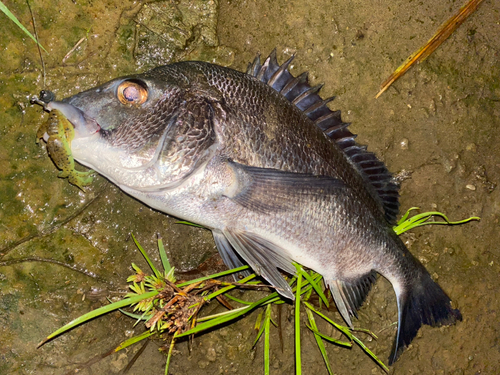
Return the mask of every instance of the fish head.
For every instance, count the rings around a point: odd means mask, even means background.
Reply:
[[[142,74],[118,78],[99,86],[62,100],[49,102],[45,108],[49,110],[56,109],[64,115],[75,128],[75,135],[71,143],[71,149],[74,159],[103,175],[119,186],[142,191],[164,189],[178,185],[201,166],[213,148],[215,138],[210,120],[211,114],[209,106],[201,97],[195,97],[184,87],[185,83],[176,74],[169,74],[169,69],[165,67]]]

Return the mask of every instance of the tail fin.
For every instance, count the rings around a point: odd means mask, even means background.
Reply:
[[[417,333],[420,327],[424,324],[432,326],[450,325],[462,320],[462,316],[459,310],[451,308],[450,299],[437,283],[434,282],[428,272],[424,270],[418,282],[413,284],[409,290],[401,290],[397,297],[398,309],[399,313],[398,320],[398,329],[396,338],[392,349],[392,353],[389,359],[389,366],[394,363],[402,352],[410,343]]]

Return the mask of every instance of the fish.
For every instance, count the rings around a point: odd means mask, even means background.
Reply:
[[[51,100],[45,107],[67,117],[75,129],[70,148],[74,159],[110,180],[126,193],[156,210],[203,226],[211,230],[220,255],[228,267],[237,267],[247,264],[284,297],[293,300],[294,295],[282,273],[295,275],[294,261],[321,274],[332,295],[339,312],[349,327],[379,274],[391,283],[397,299],[398,327],[389,360],[391,366],[416,335],[422,325],[439,326],[452,324],[462,319],[460,311],[452,307],[450,298],[432,278],[421,262],[412,255],[392,228],[399,211],[399,189],[388,169],[367,147],[357,144],[348,124],[343,122],[339,111],[332,111],[328,105],[334,98],[323,99],[319,93],[322,85],[310,86],[307,73],[295,76],[288,71],[294,55],[280,66],[275,49],[262,64],[259,56],[242,72],[205,62],[194,61],[180,62],[158,67],[144,73],[121,77],[59,101]]]

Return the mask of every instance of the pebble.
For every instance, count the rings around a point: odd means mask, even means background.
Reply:
[[[407,138],[403,138],[400,142],[400,148],[403,150],[407,150],[409,146],[409,140]]]
[[[198,367],[201,369],[202,369],[206,368],[209,364],[209,362],[204,360],[200,360],[198,363]]]
[[[472,191],[475,191],[476,189],[476,187],[475,186],[471,184],[468,184],[467,183],[466,188]]]
[[[466,150],[469,151],[475,152],[477,151],[477,147],[476,144],[472,143],[466,146]]]
[[[210,347],[207,350],[206,357],[208,361],[213,362],[217,359],[217,355],[215,349],[216,348]]]

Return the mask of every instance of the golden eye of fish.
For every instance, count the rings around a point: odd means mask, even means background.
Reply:
[[[117,96],[119,100],[122,104],[129,105],[141,105],[146,101],[148,97],[148,93],[147,89],[143,86],[136,82],[130,81],[125,81],[118,86],[117,92]]]

